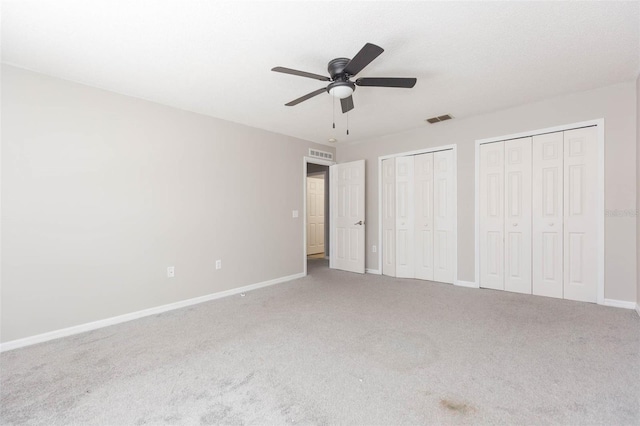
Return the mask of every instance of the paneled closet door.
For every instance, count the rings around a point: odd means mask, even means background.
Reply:
[[[382,221],[383,234],[382,239],[383,244],[382,249],[382,271],[383,275],[396,276],[396,261],[395,257],[396,253],[395,238],[396,240],[395,221],[395,205],[396,201],[395,192],[395,159],[385,159],[382,162]]]
[[[480,145],[479,184],[479,198],[480,234],[479,239],[480,287],[503,290],[504,286],[504,209],[504,141]]]
[[[578,301],[597,302],[597,190],[597,128],[593,127],[564,131],[564,215],[565,219],[564,234],[564,298]]]
[[[531,157],[532,143],[532,137],[505,141],[504,149],[505,185],[505,222],[504,231],[505,257],[504,290],[528,294],[532,293],[531,274],[531,229],[532,225],[531,214],[531,183],[532,161]]]
[[[415,244],[414,233],[414,157],[412,156],[396,157],[396,265],[396,276],[403,278],[414,278],[415,274],[414,267],[414,248]]]
[[[533,136],[533,190],[532,205],[533,219],[532,245],[533,275],[533,294],[559,298],[563,298],[563,207],[564,145],[563,132]]]
[[[434,280],[440,282],[453,283],[454,274],[453,265],[453,256],[454,238],[453,231],[456,218],[454,209],[453,190],[454,179],[453,170],[453,151],[451,150],[434,152],[433,156],[434,176],[434,241],[433,245],[434,251]]]
[[[415,189],[415,236],[416,240],[415,249],[415,278],[427,280],[434,280],[434,242],[433,238],[434,220],[434,196],[433,192],[434,176],[433,166],[434,166],[434,153],[428,153],[426,154],[416,155],[414,159]]]

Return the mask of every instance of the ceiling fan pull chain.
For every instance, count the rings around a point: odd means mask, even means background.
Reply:
[[[349,135],[349,114],[347,111],[347,124],[346,135]]]
[[[335,98],[334,96],[332,100],[333,110],[333,118],[332,116],[333,122],[333,129],[335,129]]]

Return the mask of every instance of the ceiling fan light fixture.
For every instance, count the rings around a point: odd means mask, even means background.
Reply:
[[[355,86],[352,83],[344,81],[346,82],[335,82],[329,85],[328,89],[328,93],[336,98],[343,99],[347,98],[353,94]]]

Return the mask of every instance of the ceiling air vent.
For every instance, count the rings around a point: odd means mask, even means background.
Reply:
[[[447,115],[444,115],[427,119],[425,120],[428,122],[432,124],[439,122],[448,120],[454,118],[449,114],[445,114]]]
[[[310,157],[319,158],[321,159],[333,161],[333,154],[329,152],[322,151],[310,148],[309,151],[309,155]]]

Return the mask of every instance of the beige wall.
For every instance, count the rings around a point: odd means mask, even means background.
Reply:
[[[376,138],[356,144],[337,147],[337,161],[343,162],[366,158],[367,208],[367,268],[378,269],[378,253],[371,253],[371,246],[378,243],[378,180],[377,160],[379,156],[450,144],[458,144],[458,280],[475,281],[474,254],[475,250],[474,219],[475,140],[511,134],[600,118],[605,118],[605,209],[631,210],[636,208],[636,93],[635,82],[631,82],[590,91],[573,94],[496,112],[464,119],[456,119],[438,124],[416,123],[420,127],[412,131]],[[623,217],[608,217],[605,224],[605,298],[627,301],[636,301],[636,218],[629,216]],[[447,113],[455,115],[455,111],[441,111]]]
[[[303,272],[303,159],[311,146],[330,152],[332,148],[208,117],[14,68],[2,66],[2,251],[1,338],[3,342]],[[176,266],[176,278],[166,279],[166,267]],[[215,259],[222,259],[223,269],[215,271]],[[291,218],[293,209],[301,211],[298,219]]]

